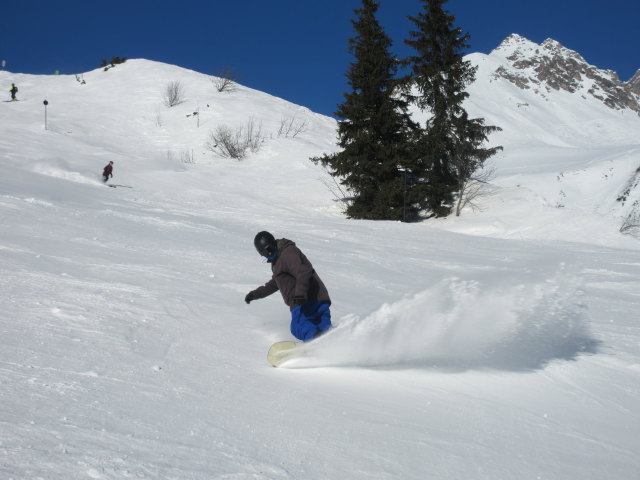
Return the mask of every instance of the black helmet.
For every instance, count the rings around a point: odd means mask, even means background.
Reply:
[[[277,248],[276,241],[273,235],[267,231],[263,231],[258,233],[255,237],[254,241],[254,245],[259,254],[266,257],[271,255],[277,252]]]

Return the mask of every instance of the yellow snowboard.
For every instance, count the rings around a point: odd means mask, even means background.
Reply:
[[[274,367],[278,367],[286,361],[298,355],[301,351],[299,347],[302,342],[288,341],[280,341],[272,344],[268,352],[267,357],[268,362]]]

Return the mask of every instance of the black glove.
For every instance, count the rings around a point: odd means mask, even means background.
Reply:
[[[245,297],[245,301],[248,305],[253,299],[254,301],[256,298],[254,292],[252,291],[253,292],[249,292]]]
[[[306,298],[303,296],[294,296],[292,302],[294,307],[295,306],[302,305],[306,303]]]

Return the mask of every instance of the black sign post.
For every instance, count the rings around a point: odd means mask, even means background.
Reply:
[[[43,103],[44,104],[45,114],[45,130],[47,130],[47,109],[48,101],[45,99]]]

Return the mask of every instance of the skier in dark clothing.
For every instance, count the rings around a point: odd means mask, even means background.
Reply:
[[[113,172],[112,174],[113,168],[113,161],[110,161],[109,164],[104,167],[103,174],[103,182],[105,183],[110,179],[108,178],[113,177]]]
[[[279,290],[285,303],[289,306],[291,313],[290,331],[297,338],[303,341],[308,341],[316,338],[331,327],[330,308],[331,301],[327,290],[324,284],[305,255],[298,249],[294,242],[284,238],[276,240],[271,233],[264,231],[257,234],[254,240],[254,244],[259,254],[267,259],[271,265],[272,273],[272,279],[264,285],[253,290],[246,295],[245,300],[247,304],[254,300],[264,298]]]
[[[17,100],[16,97],[18,90],[17,86],[14,86],[16,85],[12,83],[10,90],[11,96],[11,100],[13,101]]]

